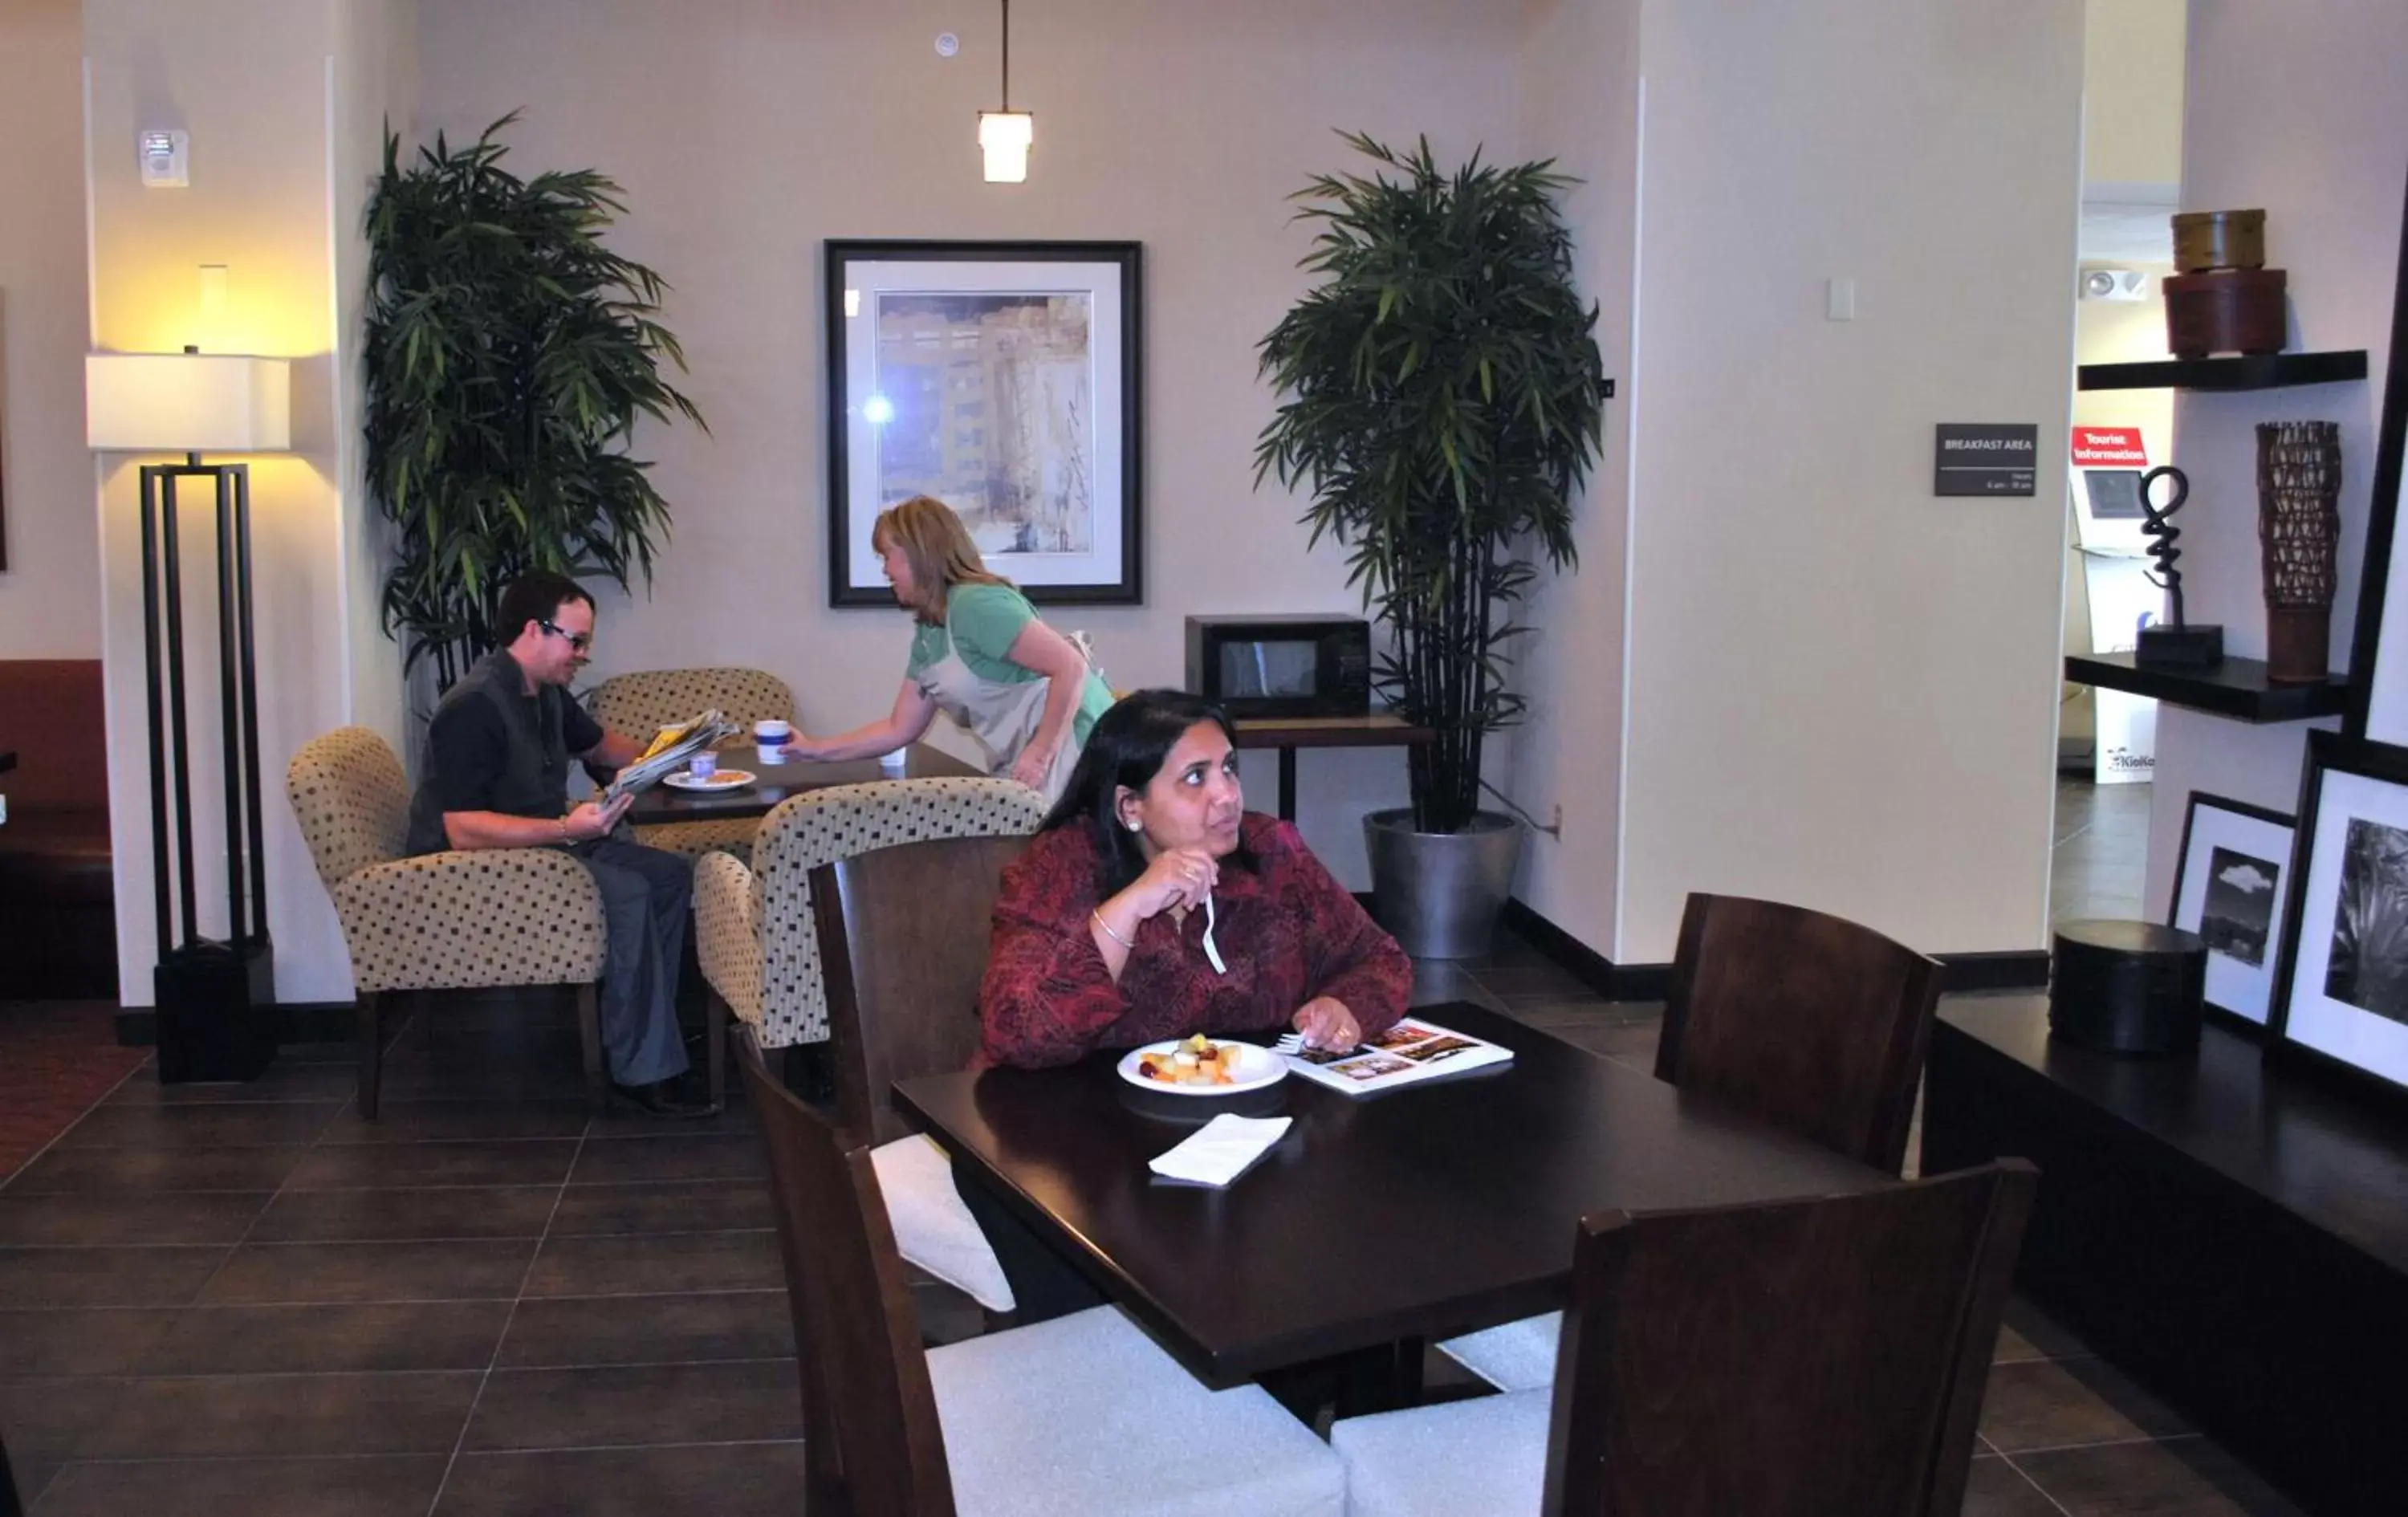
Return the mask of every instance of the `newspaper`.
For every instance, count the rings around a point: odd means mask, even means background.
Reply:
[[[638,758],[620,770],[595,799],[606,807],[624,794],[641,794],[669,774],[684,770],[695,754],[739,734],[742,729],[728,722],[720,710],[710,709],[682,723],[660,728],[651,745]]]

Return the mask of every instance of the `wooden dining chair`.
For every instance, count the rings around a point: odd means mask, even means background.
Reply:
[[[948,1157],[889,1113],[884,1095],[895,1079],[966,1067],[978,1044],[976,1000],[1001,867],[1043,818],[1042,798],[1016,781],[985,778],[915,779],[828,788],[786,799],[764,820],[751,867],[725,854],[708,855],[696,868],[697,952],[714,1006],[728,1005],[746,1025],[748,1041],[765,1054],[800,1038],[828,1043],[841,1115],[850,1129],[884,1140],[873,1154],[903,1256],[999,1313],[1017,1305],[995,1252],[955,1190]]]
[[[1330,1443],[1346,1463],[1351,1517],[1956,1517],[1963,1500],[1989,1362],[2039,1176],[2029,1164],[2013,1158],[1945,1177],[1856,1195],[1696,1210],[1600,1214],[1579,1224],[1561,1359],[1554,1387],[1338,1422]]]
[[[1688,897],[1657,1048],[1656,1078],[1687,1090],[1707,1094],[1890,1174],[1900,1173],[1940,988],[1941,965],[1864,926],[1809,909],[1756,899],[1695,893]],[[1561,1314],[1549,1313],[1443,1341],[1439,1350],[1503,1391],[1524,1391],[1552,1384]]]
[[[1003,870],[1028,844],[1025,836],[958,836],[878,849],[819,866],[811,871],[811,897],[829,1019],[829,1044],[838,1122],[884,1144],[914,1132],[893,1108],[888,1095],[896,1081],[966,1069],[981,1046],[978,1003]]]
[[[752,1058],[738,1060],[767,1150],[801,1368],[806,1482],[801,1510],[868,1517],[974,1517],[978,1514],[1235,1513],[1337,1517],[1344,1494],[1336,1455],[1256,1385],[1211,1392],[1113,1308],[1101,1308],[932,1350],[924,1350],[868,1148],[798,1100]]]
[[[1900,1172],[1942,975],[1940,963],[1861,925],[1809,909],[1767,901],[1698,893],[1688,896],[1656,1059],[1656,1077],[1686,1090],[1705,1092],[1890,1174]]]

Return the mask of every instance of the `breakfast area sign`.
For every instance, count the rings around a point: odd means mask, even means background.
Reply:
[[[2141,428],[2076,426],[2071,429],[2071,465],[2083,468],[2127,468],[2145,470],[2149,465]]]
[[[1937,423],[1936,427],[1934,493],[1937,496],[2035,495],[2038,426],[2024,424]]]

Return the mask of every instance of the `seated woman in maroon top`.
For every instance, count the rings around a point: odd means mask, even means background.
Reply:
[[[1409,959],[1306,848],[1291,823],[1243,811],[1231,726],[1217,706],[1178,691],[1142,691],[1123,699],[1098,719],[1066,791],[1026,852],[1005,871],[982,995],[982,1064],[1041,1066],[1068,1063],[1097,1048],[1128,1048],[1198,1032],[1218,1035],[1297,1028],[1314,1047],[1347,1048],[1391,1026],[1404,1015],[1412,979]]]

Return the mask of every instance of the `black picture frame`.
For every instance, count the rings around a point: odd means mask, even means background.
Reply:
[[[2269,1055],[2344,1073],[2355,1087],[2394,1098],[2408,1095],[2408,994],[2376,993],[2363,985],[2365,955],[2382,951],[2386,980],[2394,991],[2408,969],[2408,927],[2397,935],[2355,933],[2349,953],[2358,967],[2344,969],[2342,936],[2335,928],[2347,870],[2362,851],[2356,826],[2379,808],[2388,820],[2372,823],[2377,830],[2404,836],[2384,840],[2401,851],[2388,853],[2382,880],[2408,873],[2408,749],[2318,729],[2308,734],[2308,756],[2301,781],[2293,864],[2269,1029]],[[2344,814],[2336,822],[2328,804],[2329,782],[2336,777],[2358,782],[2341,794]],[[2371,997],[2398,1003],[2394,1012],[2368,1008]],[[2335,993],[2344,972],[2351,976],[2347,987]]]
[[[2198,790],[2187,798],[2167,920],[2169,926],[2200,934],[2209,944],[2205,1009],[2220,1024],[2252,1038],[2263,1038],[2271,1019],[2274,986],[2279,971],[2281,933],[2287,924],[2288,888],[2294,870],[2296,828],[2293,815]],[[2213,885],[2187,898],[2196,872],[2213,867],[2224,841],[2250,846],[2249,862],[2273,867],[2277,877],[2268,883],[2272,921],[2262,925],[2257,944],[2259,960],[2253,966],[2232,939],[2232,929],[2209,921]],[[2195,849],[2206,851],[2206,858],[2194,860]],[[2206,828],[2200,825],[2202,811],[2210,818]],[[2279,840],[2267,829],[2280,829]]]
[[[1066,540],[1054,549],[983,548],[993,570],[1013,580],[1037,605],[1142,604],[1142,248],[1137,241],[830,239],[824,244],[827,397],[829,604],[838,608],[893,608],[894,598],[868,549],[868,524],[882,506],[918,493],[948,500],[978,535],[1057,531]],[[914,331],[914,346],[964,351],[1015,323],[1002,315],[1068,295],[1085,296],[1069,322],[1037,314],[1026,322],[1049,334],[1075,332],[1083,346],[1022,363],[1015,374],[1045,374],[1009,392],[1043,395],[1036,410],[1050,441],[1010,454],[983,425],[1005,403],[988,395],[998,339],[982,367],[963,357],[947,365],[961,371],[914,379],[917,406],[879,394],[881,311],[932,326],[937,337]],[[926,429],[900,463],[879,445],[882,427],[898,421]],[[1027,513],[1032,486],[1054,494],[1052,518]],[[973,430],[954,406],[993,406]],[[970,399],[953,398],[956,380],[974,390]],[[944,303],[993,301],[989,309]]]
[[[2352,738],[2368,739],[2373,689],[2381,672],[2380,648],[2399,499],[2403,480],[2403,454],[2408,454],[2408,192],[2403,192],[2403,209],[2386,373],[2350,653],[2348,700],[2341,731]]]

